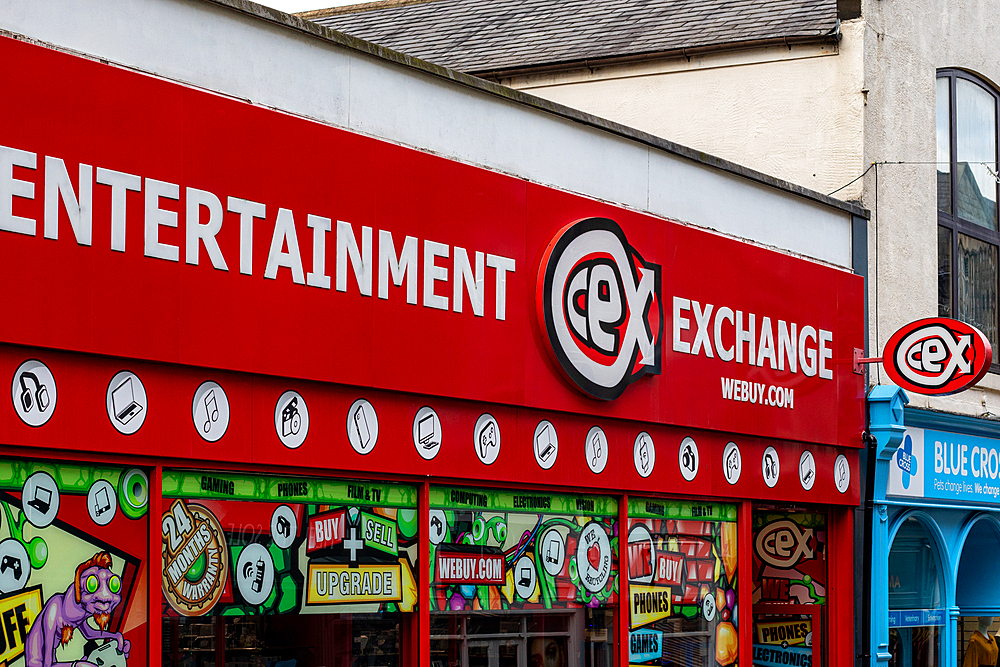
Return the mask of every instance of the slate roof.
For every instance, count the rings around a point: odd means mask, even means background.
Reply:
[[[481,72],[665,52],[699,47],[729,45],[768,39],[807,40],[831,35],[837,28],[837,0],[387,0],[367,4],[301,13],[302,17],[348,34],[444,66],[467,72]]]

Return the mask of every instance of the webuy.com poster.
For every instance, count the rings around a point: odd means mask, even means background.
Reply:
[[[59,464],[0,459],[0,664],[16,667],[50,667],[57,664],[78,667],[138,667],[146,663],[146,640],[145,553],[148,548],[148,477],[143,470],[72,464]]]
[[[418,596],[415,577],[417,558],[416,488],[404,485],[174,471],[164,472],[164,512],[161,520],[163,569],[162,582],[167,615],[184,616],[414,611]]]
[[[630,498],[627,544],[629,589],[630,663],[652,665],[692,664],[732,666],[738,658],[738,633],[736,625],[738,578],[736,505],[675,502],[659,499]]]

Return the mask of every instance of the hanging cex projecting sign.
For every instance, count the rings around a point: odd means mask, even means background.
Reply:
[[[892,335],[886,345],[883,358],[883,365],[891,380],[907,391],[931,395],[944,395],[957,393],[977,383],[990,369],[992,361],[992,350],[990,342],[984,334],[974,326],[950,318],[929,318],[907,324]]]

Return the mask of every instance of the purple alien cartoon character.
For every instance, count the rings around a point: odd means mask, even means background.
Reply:
[[[86,640],[116,640],[119,649],[127,660],[130,650],[130,642],[124,639],[122,634],[107,631],[112,612],[120,604],[121,578],[111,571],[112,561],[109,553],[100,552],[77,567],[74,583],[64,593],[54,595],[47,600],[41,613],[35,620],[27,636],[25,653],[27,667],[52,667],[61,665],[76,667],[99,667],[87,661],[57,662],[55,650],[71,641],[74,629],[78,628]],[[87,622],[91,616],[99,628],[97,630]]]

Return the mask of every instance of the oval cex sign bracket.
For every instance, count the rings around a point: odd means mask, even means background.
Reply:
[[[977,383],[990,369],[992,361],[992,347],[985,335],[974,326],[950,318],[929,318],[907,324],[893,334],[888,341],[884,350],[883,365],[891,380],[905,390],[927,395],[944,395],[957,393]]]

